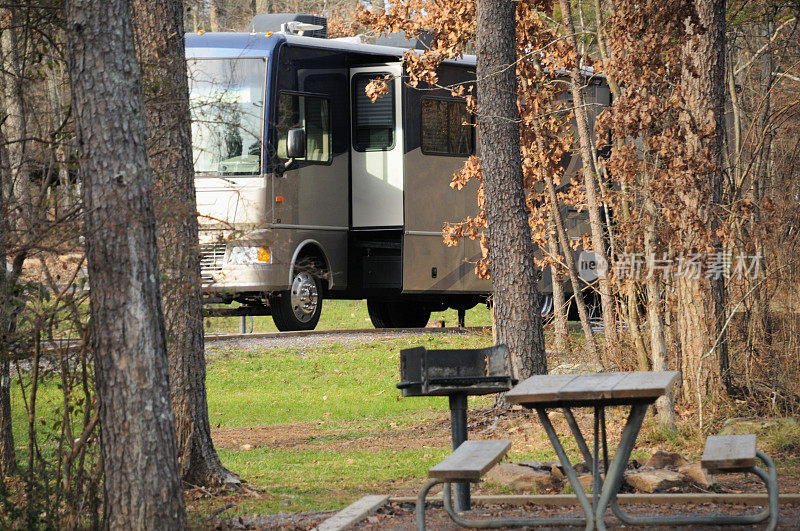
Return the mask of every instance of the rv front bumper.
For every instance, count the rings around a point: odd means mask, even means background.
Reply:
[[[202,290],[207,293],[217,294],[255,292],[261,293],[288,289],[286,275],[279,274],[286,267],[280,267],[270,248],[263,244],[259,246],[251,241],[244,242],[238,241],[227,242],[218,241],[207,243],[201,243],[201,272]]]
[[[263,266],[252,265],[254,266],[241,266],[233,268],[224,268],[218,271],[201,270],[202,292],[219,295],[226,293],[238,294],[243,293],[260,293],[285,290],[289,288],[284,275],[279,275],[277,269],[271,265]]]

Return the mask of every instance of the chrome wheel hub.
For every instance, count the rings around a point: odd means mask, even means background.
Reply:
[[[319,299],[316,284],[314,279],[308,272],[301,272],[295,276],[291,289],[291,305],[295,316],[300,322],[305,323],[309,322],[313,317],[318,307]]]

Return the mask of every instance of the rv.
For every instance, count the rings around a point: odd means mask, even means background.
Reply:
[[[371,320],[375,327],[421,327],[428,322],[431,312],[454,308],[462,312],[488,299],[492,284],[475,276],[474,264],[482,256],[477,242],[466,240],[450,248],[443,243],[442,226],[475,214],[477,183],[470,183],[466,190],[454,191],[449,186],[452,176],[475,151],[475,130],[463,99],[452,97],[449,89],[414,88],[404,83],[404,55],[409,47],[365,44],[348,39],[324,39],[324,19],[307,15],[267,15],[254,18],[249,33],[205,33],[186,36],[203,285],[207,303],[241,303],[240,314],[270,314],[279,330],[311,330],[317,325],[325,299],[366,299]],[[443,63],[438,73],[441,86],[475,82],[474,56]],[[374,79],[385,79],[386,93],[373,102],[364,89]],[[546,292],[550,276],[545,274],[541,285]]]

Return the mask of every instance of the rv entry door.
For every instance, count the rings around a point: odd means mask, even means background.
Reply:
[[[384,65],[354,68],[350,69],[352,126],[351,139],[352,187],[352,228],[372,228],[401,227],[403,223],[403,189],[404,185],[402,115],[402,65],[394,63]],[[366,92],[367,85],[374,79],[386,79],[388,92],[373,102]]]

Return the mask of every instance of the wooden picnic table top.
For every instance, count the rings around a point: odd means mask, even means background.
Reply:
[[[678,371],[667,371],[651,372],[612,372],[558,375],[535,375],[521,382],[506,394],[506,400],[513,404],[521,404],[529,407],[550,406],[590,405],[595,402],[599,404],[609,402],[621,404],[643,401],[653,401],[667,392],[678,375]]]

